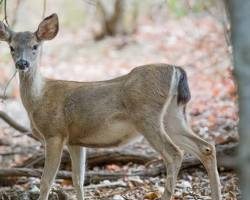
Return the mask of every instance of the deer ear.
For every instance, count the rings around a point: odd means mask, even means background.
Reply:
[[[36,34],[38,40],[41,41],[46,40],[50,40],[54,38],[57,34],[59,29],[58,17],[57,14],[52,14],[44,19],[39,25],[38,29],[35,34]]]
[[[12,31],[2,22],[0,20],[0,40],[2,41],[6,41],[8,42],[10,40]]]

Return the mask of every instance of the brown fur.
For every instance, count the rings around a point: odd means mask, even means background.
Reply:
[[[113,80],[86,83],[82,82],[76,82],[52,80],[46,79],[43,91],[43,96],[32,103],[27,103],[26,108],[32,121],[32,125],[37,132],[42,132],[44,137],[47,138],[55,136],[59,131],[61,135],[67,138],[70,144],[81,144],[81,140],[91,137],[93,140],[82,144],[87,147],[102,147],[118,145],[123,142],[120,139],[116,141],[110,141],[110,145],[106,144],[101,145],[99,140],[95,140],[98,135],[109,126],[110,122],[128,121],[136,127],[136,122],[142,120],[143,116],[131,117],[131,115],[136,116],[136,111],[149,104],[162,108],[166,100],[172,75],[172,67],[164,64],[157,64],[138,67],[127,75]],[[32,99],[31,93],[22,97],[24,103],[28,99]]]

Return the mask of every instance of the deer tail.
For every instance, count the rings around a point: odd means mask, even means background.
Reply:
[[[177,104],[180,105],[180,104],[184,105],[188,103],[191,98],[191,95],[188,82],[187,75],[185,71],[185,70],[180,67],[177,67],[180,73],[179,78],[177,89]]]

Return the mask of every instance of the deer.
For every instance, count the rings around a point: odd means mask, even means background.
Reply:
[[[162,157],[167,172],[165,186],[161,199],[170,200],[174,192],[178,174],[183,160],[184,152],[192,154],[198,158],[204,166],[207,172],[211,187],[211,196],[213,200],[221,200],[221,189],[217,165],[215,146],[205,141],[193,132],[187,118],[186,108],[191,96],[186,71],[180,67],[161,63],[149,64],[133,68],[130,72],[124,75],[110,80],[91,82],[81,82],[50,79],[43,77],[39,69],[39,55],[42,43],[54,39],[59,30],[59,22],[57,14],[52,14],[42,20],[35,32],[15,32],[2,22],[0,22],[0,40],[8,43],[13,60],[20,79],[20,94],[22,102],[30,121],[30,125],[33,135],[45,146],[45,162],[40,184],[40,193],[39,200],[47,200],[53,183],[60,164],[63,148],[67,147],[70,154],[72,165],[72,179],[78,200],[84,200],[84,183],[86,152],[86,148],[101,148],[116,147],[127,144],[142,135],[149,143]]]

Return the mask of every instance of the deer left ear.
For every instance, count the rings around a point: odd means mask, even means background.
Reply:
[[[44,19],[39,25],[38,29],[35,33],[37,37],[38,40],[41,41],[46,40],[50,40],[54,38],[57,34],[59,29],[59,25],[58,18],[57,14],[52,14]]]
[[[6,42],[10,41],[12,31],[2,22],[0,20],[0,40],[3,41],[8,41]]]

